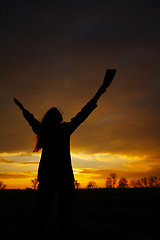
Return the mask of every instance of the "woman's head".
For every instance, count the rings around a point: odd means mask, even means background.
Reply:
[[[37,142],[35,147],[33,151],[36,152],[38,152],[43,146],[46,141],[48,141],[50,134],[55,127],[56,127],[62,123],[63,119],[61,112],[56,108],[54,107],[50,109],[49,109],[45,115],[44,116],[41,122],[41,128],[39,134],[37,136]]]
[[[44,116],[41,123],[42,125],[43,126],[50,127],[54,126],[52,127],[59,125],[63,120],[62,114],[60,112],[57,108],[53,107],[54,108],[49,109],[45,115]]]

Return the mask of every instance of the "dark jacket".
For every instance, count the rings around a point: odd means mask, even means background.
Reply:
[[[62,187],[66,185],[74,184],[74,179],[72,167],[71,163],[70,146],[70,137],[73,132],[78,128],[81,123],[85,121],[85,120],[97,106],[96,102],[93,98],[88,102],[76,116],[72,118],[70,122],[62,122],[59,126],[54,128],[50,133],[48,140],[43,147],[38,172],[38,181],[41,182],[43,181],[50,182],[57,188]],[[41,127],[41,123],[36,119],[34,117],[28,110],[24,110],[23,114],[25,118],[28,122],[32,128],[34,133],[38,134]]]

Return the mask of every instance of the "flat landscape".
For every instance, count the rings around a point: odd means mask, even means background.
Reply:
[[[80,189],[76,191],[73,213],[73,239],[77,240],[102,239],[122,240],[120,239],[148,240],[159,239],[160,215],[160,188],[150,188],[148,189]],[[36,190],[0,190],[0,239],[11,240],[23,240],[30,239],[30,231],[32,224],[34,227],[34,211],[36,204]],[[55,199],[49,220],[48,225],[46,240],[57,239],[56,222],[56,201]]]

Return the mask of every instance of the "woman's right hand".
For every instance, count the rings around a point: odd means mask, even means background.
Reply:
[[[25,109],[22,104],[23,103],[19,102],[15,97],[14,100],[15,103],[22,111],[25,110]]]

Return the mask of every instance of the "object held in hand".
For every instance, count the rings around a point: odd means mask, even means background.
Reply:
[[[106,72],[103,83],[103,85],[106,89],[107,88],[109,87],[116,73],[116,70],[114,69],[107,69]]]

